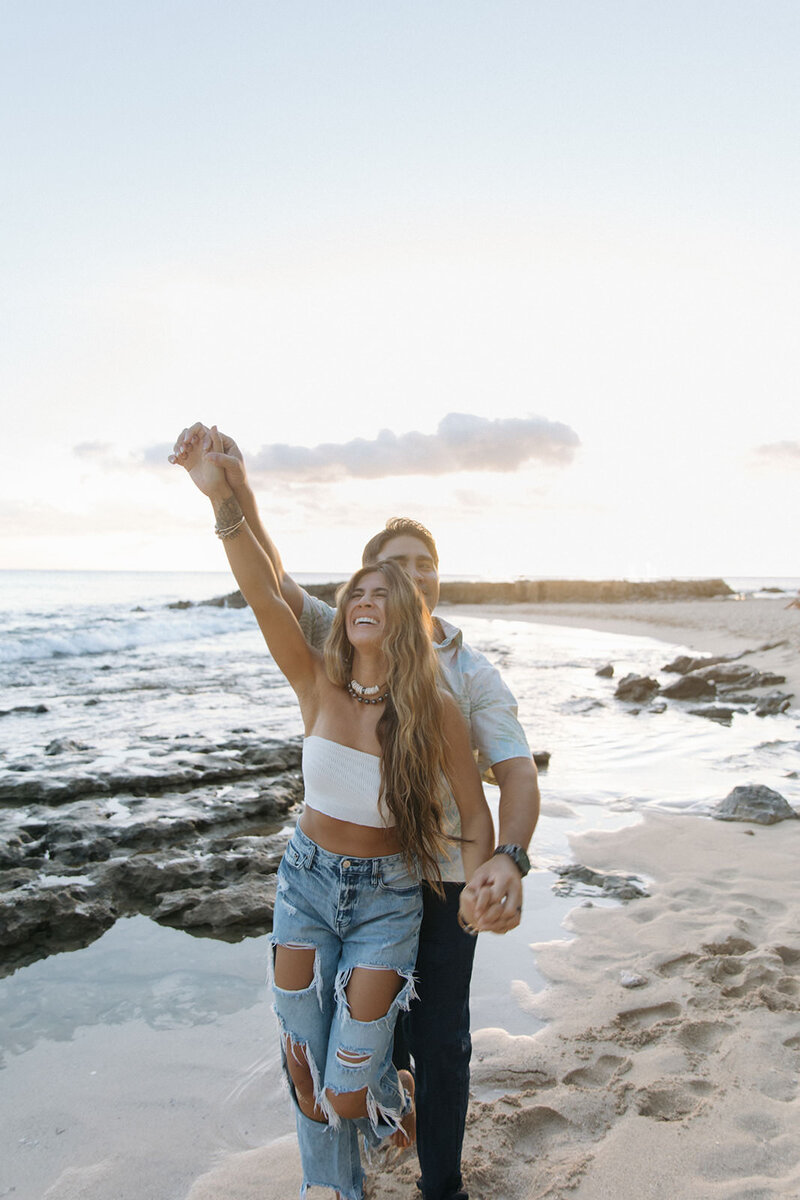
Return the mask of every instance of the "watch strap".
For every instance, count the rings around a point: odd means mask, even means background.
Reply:
[[[498,846],[494,851],[492,857],[501,854],[506,855],[512,859],[519,870],[522,877],[526,876],[530,870],[530,862],[527,854],[525,850],[521,845],[513,844],[504,844]]]

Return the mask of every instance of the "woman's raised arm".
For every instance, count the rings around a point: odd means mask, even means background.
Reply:
[[[209,460],[209,452],[200,441],[182,457],[181,463],[197,487],[211,502],[215,516],[215,529],[222,542],[232,571],[239,587],[256,617],[272,657],[299,696],[311,689],[323,668],[321,656],[308,645],[291,610],[282,597],[278,581],[270,559],[250,530],[222,467]],[[211,429],[211,453],[221,453],[222,440],[214,425]]]

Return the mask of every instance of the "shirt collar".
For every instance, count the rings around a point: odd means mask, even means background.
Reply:
[[[452,646],[461,647],[463,640],[463,635],[461,629],[453,625],[441,617],[437,618],[444,634],[444,640],[440,642],[434,642],[434,646],[438,650],[446,649]]]

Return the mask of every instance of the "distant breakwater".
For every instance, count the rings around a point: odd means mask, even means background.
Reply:
[[[731,596],[737,593],[721,578],[685,580],[675,579],[651,581],[607,580],[532,580],[524,579],[502,582],[478,581],[443,581],[440,586],[440,598],[443,603],[463,604],[567,603],[571,602],[598,603],[685,600]],[[340,582],[305,585],[309,593],[333,605]],[[245,607],[245,602],[239,591],[201,603],[230,607]],[[191,601],[181,601],[169,607],[191,607]]]

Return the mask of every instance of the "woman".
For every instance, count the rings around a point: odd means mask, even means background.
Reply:
[[[359,571],[340,592],[336,617],[323,657],[306,643],[294,616],[282,598],[271,563],[248,528],[223,471],[213,460],[223,445],[214,426],[209,451],[196,442],[178,457],[199,489],[210,498],[230,566],[257,619],[272,656],[298,696],[305,727],[303,758],[306,803],[279,870],[273,933],[275,1010],[281,1027],[285,1064],[295,1105],[305,1189],[313,1185],[332,1188],[340,1200],[362,1200],[363,1178],[357,1140],[345,1123],[354,1121],[368,1146],[400,1131],[410,1139],[413,1125],[413,1081],[406,1071],[401,1080],[391,1062],[393,1031],[398,1012],[411,1001],[421,910],[420,879],[439,884],[438,858],[449,849],[442,827],[444,784],[449,785],[461,814],[461,849],[467,878],[492,852],[492,826],[464,724],[454,700],[440,687],[427,610],[408,575],[392,561]]]

